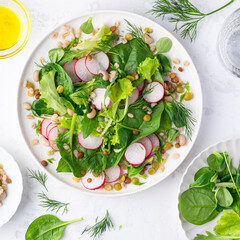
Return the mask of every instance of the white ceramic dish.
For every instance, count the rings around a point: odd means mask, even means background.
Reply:
[[[0,227],[8,222],[15,213],[20,203],[22,195],[23,188],[23,184],[22,177],[20,170],[16,162],[12,156],[2,148],[0,146],[0,164],[2,164],[5,171],[7,175],[12,181],[12,183],[8,185],[7,193],[7,197],[3,200],[2,205],[1,207],[0,205]]]
[[[202,167],[207,166],[207,164],[206,160],[209,155],[215,151],[222,152],[224,151],[228,153],[233,159],[233,165],[236,169],[238,166],[240,155],[240,139],[236,139],[234,140],[229,140],[215,144],[202,151],[192,162],[188,167],[185,172],[182,178],[179,189],[178,199],[179,201],[180,194],[186,190],[189,186],[189,184],[193,182],[194,174]],[[205,234],[206,231],[213,232],[213,228],[217,225],[217,221],[221,216],[221,214],[218,215],[218,217],[211,221],[203,225],[198,226],[187,222],[181,215],[178,205],[179,214],[180,222],[181,220],[181,225],[185,233],[187,238],[193,240],[197,233],[198,234]]]
[[[99,11],[85,14],[76,19],[71,20],[65,24],[75,28],[79,27],[83,22],[87,20],[89,16],[93,16],[93,24],[95,28],[100,27],[104,24],[110,27],[117,21],[120,23],[120,31],[125,30],[126,32],[126,24],[124,20],[125,19],[138,26],[153,28],[154,31],[151,36],[156,40],[162,37],[168,37],[172,40],[173,44],[171,51],[166,54],[170,59],[177,58],[180,60],[180,64],[176,66],[182,66],[182,63],[187,59],[190,63],[189,67],[184,67],[184,72],[178,72],[179,78],[185,82],[190,81],[191,90],[194,94],[193,100],[186,102],[186,106],[193,111],[193,116],[197,121],[193,132],[192,141],[188,141],[186,146],[176,150],[169,151],[170,156],[166,163],[164,172],[155,174],[147,179],[146,184],[139,186],[131,185],[118,192],[101,190],[89,191],[83,188],[81,184],[72,181],[72,174],[65,173],[61,174],[57,174],[55,170],[57,165],[57,161],[53,164],[49,164],[47,168],[43,168],[56,178],[70,186],[88,193],[106,196],[115,196],[131,194],[148,188],[160,182],[172,173],[183,161],[191,149],[194,143],[198,133],[200,125],[202,113],[202,96],[201,87],[198,75],[194,65],[190,57],[184,47],[179,43],[175,37],[161,26],[154,22],[144,17],[132,13],[116,11]],[[26,64],[19,83],[18,102],[18,114],[20,126],[24,139],[31,153],[40,165],[41,160],[48,158],[46,149],[39,144],[32,147],[30,143],[33,138],[36,138],[34,131],[30,126],[32,122],[36,122],[36,120],[27,120],[26,117],[27,113],[22,106],[23,102],[33,101],[27,95],[27,90],[21,87],[21,82],[26,79],[31,81],[33,71],[38,67],[34,64],[39,62],[39,58],[42,57],[47,59],[48,50],[56,47],[58,40],[49,38],[50,32],[38,45],[33,51],[33,52]],[[181,157],[177,160],[173,160],[171,157],[172,151],[179,153]],[[53,158],[59,159],[56,153]],[[60,29],[55,29],[52,31],[57,31]]]

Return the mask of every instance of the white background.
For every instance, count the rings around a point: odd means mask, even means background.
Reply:
[[[63,239],[75,240],[80,239],[91,239],[85,235],[81,236],[81,232],[87,224],[91,225],[97,216],[102,217],[108,208],[115,225],[115,230],[102,235],[100,239],[109,240],[115,239],[140,240],[148,239],[153,240],[165,239],[172,240],[185,240],[184,234],[180,226],[177,208],[177,202],[178,186],[183,173],[190,162],[198,153],[208,146],[218,141],[237,137],[240,132],[239,120],[240,112],[240,79],[233,76],[224,69],[219,61],[216,50],[218,33],[226,17],[239,6],[240,1],[236,0],[233,4],[219,13],[209,17],[199,24],[199,34],[196,41],[191,44],[186,40],[182,40],[178,34],[173,33],[185,47],[193,59],[200,77],[203,91],[204,103],[202,126],[196,142],[188,157],[178,170],[158,185],[146,191],[130,196],[115,198],[108,198],[88,196],[62,185],[50,176],[48,182],[49,196],[65,202],[70,202],[69,215],[59,216],[62,220],[67,220],[84,217],[84,222],[76,223],[67,227]],[[23,2],[29,11],[32,19],[33,28],[31,38],[24,50],[12,58],[0,61],[0,108],[1,112],[0,123],[0,145],[13,155],[19,164],[24,178],[24,189],[22,201],[16,214],[7,224],[0,228],[0,239],[10,240],[15,239],[23,239],[28,225],[37,217],[46,213],[44,209],[40,207],[36,194],[42,190],[41,186],[27,177],[27,168],[38,168],[27,149],[20,132],[17,120],[16,101],[18,83],[24,65],[32,50],[45,34],[58,25],[85,12],[109,9],[130,11],[154,19],[151,15],[146,13],[152,6],[153,0],[122,0],[118,1],[108,0],[33,0],[35,1],[25,0]],[[201,2],[194,0],[202,11],[208,12],[224,4],[228,1],[214,1],[202,0]],[[155,20],[171,32],[173,25],[159,19]],[[122,225],[122,229],[118,230],[119,225]]]

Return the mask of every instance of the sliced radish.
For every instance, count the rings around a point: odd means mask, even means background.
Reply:
[[[47,131],[46,131],[48,126],[51,122],[51,120],[49,119],[43,119],[40,126],[40,132],[46,139],[47,137]]]
[[[119,165],[116,166],[118,167],[112,167],[108,169],[107,169],[104,171],[105,173],[106,182],[109,183],[110,183],[114,182],[118,180],[121,174],[121,169]]]
[[[95,88],[93,91],[94,95],[95,94],[93,98],[92,103],[93,104],[95,105],[97,110],[101,110],[104,109],[104,101],[106,90],[107,89],[101,88]],[[106,107],[109,107],[110,103],[110,99],[108,96],[105,100]]]
[[[136,142],[128,146],[125,152],[125,157],[126,161],[133,165],[139,165],[144,162],[146,155],[146,150],[145,146],[142,143]]]
[[[100,188],[104,185],[105,181],[105,177],[104,174],[100,175],[101,176],[95,177],[91,172],[87,172],[85,176],[81,178],[82,185],[87,189],[90,190],[95,190]]]
[[[49,144],[54,150],[59,151],[59,150],[56,143],[55,142],[58,136],[58,134],[63,132],[68,131],[68,129],[62,128],[61,127],[58,131],[58,127],[56,126],[52,128],[49,133],[48,138]]]
[[[85,82],[89,81],[90,80],[95,76],[91,74],[87,69],[85,65],[85,63],[86,57],[83,57],[76,61],[74,68],[75,72],[75,73],[78,77],[81,80]]]
[[[80,81],[79,77],[76,75],[75,70],[75,65],[78,60],[74,59],[73,59],[69,65],[69,62],[66,62],[63,67],[67,73],[70,77],[73,83],[78,82]]]
[[[47,126],[46,133],[47,139],[48,137],[50,132],[52,128],[56,127],[57,125],[52,123],[52,122]]]
[[[153,133],[153,134],[148,135],[148,137],[152,142],[153,146],[153,150],[157,145],[157,150],[159,150],[160,145],[160,141],[158,137],[157,138],[156,134]],[[152,153],[151,156],[155,154],[156,153]]]
[[[78,135],[78,140],[80,145],[86,149],[90,149],[91,150],[96,149],[101,146],[101,145],[103,142],[103,140],[101,136],[95,137],[94,137],[91,135],[90,135],[86,138],[84,139],[82,134],[81,131]]]
[[[151,138],[145,137],[140,139],[137,141],[141,143],[145,146],[146,150],[146,159],[152,152],[153,148],[153,144],[151,140],[149,139]]]
[[[144,81],[142,81],[137,87],[139,91],[142,91],[144,86]]]
[[[91,74],[98,75],[100,70],[107,70],[109,67],[110,62],[108,57],[106,53],[102,52],[99,52],[95,51],[88,54],[92,57],[88,58],[88,56],[85,60],[85,64],[87,69]]]
[[[136,88],[135,88],[132,93],[132,97],[131,98],[130,96],[128,101],[129,105],[131,105],[138,99],[139,95],[139,90]]]
[[[147,94],[146,94],[143,96],[144,100],[150,103],[152,103],[159,102],[164,96],[164,87],[158,82],[154,81],[152,82],[147,84],[147,86],[145,90],[146,91],[151,89],[151,92]]]

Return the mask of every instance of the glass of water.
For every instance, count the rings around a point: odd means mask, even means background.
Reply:
[[[224,66],[231,72],[237,76],[240,77],[240,8],[239,8],[228,17],[223,27],[220,32],[218,40],[218,52],[221,60]]]

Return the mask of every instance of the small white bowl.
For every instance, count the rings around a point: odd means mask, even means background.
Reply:
[[[2,148],[0,146],[0,164],[2,164],[4,170],[9,178],[11,179],[12,183],[8,184],[7,193],[7,197],[2,201],[2,205],[0,207],[0,227],[7,223],[15,213],[20,203],[22,195],[23,189],[23,182],[21,173],[19,167],[13,157],[7,152]]]

